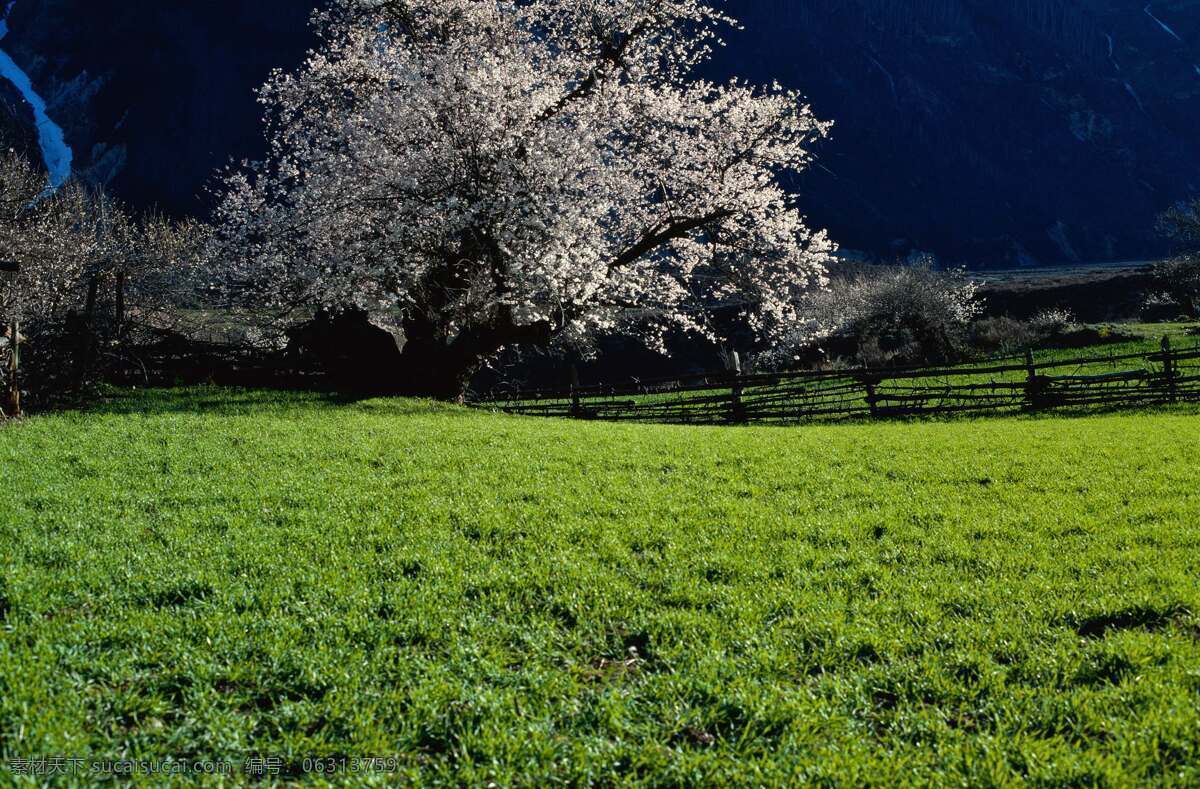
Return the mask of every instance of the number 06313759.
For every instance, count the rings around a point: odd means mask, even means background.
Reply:
[[[401,762],[399,757],[329,757],[327,758],[307,758],[302,761],[301,768],[304,773],[328,774],[343,773],[394,772],[400,770]]]

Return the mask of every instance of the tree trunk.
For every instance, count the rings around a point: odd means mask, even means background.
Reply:
[[[399,394],[434,398],[464,404],[471,379],[489,357],[504,348],[513,345],[548,345],[552,336],[550,324],[517,325],[507,311],[502,311],[493,321],[463,331],[449,343],[444,342],[438,327],[429,322],[409,319],[403,325],[406,339],[396,377]]]
[[[395,393],[404,396],[433,398],[461,404],[465,402],[470,381],[486,356],[465,353],[460,349],[423,338],[408,338],[400,355],[400,362],[394,375]]]
[[[508,345],[547,345],[553,332],[548,324],[517,326],[503,309],[489,321],[470,326],[447,341],[441,326],[423,317],[405,319],[402,326],[404,337],[403,348],[399,347],[394,333],[371,323],[367,314],[360,310],[346,310],[334,316],[322,311],[309,323],[290,332],[290,349],[302,359],[305,353],[313,355],[338,390],[358,396],[396,395],[431,398],[461,403],[465,402],[471,379],[489,357]]]

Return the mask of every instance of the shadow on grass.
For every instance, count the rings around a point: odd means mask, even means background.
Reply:
[[[1164,629],[1171,625],[1185,622],[1191,615],[1191,611],[1183,604],[1175,602],[1159,606],[1149,605],[1137,605],[1113,611],[1100,612],[1089,616],[1070,616],[1064,618],[1064,623],[1073,627],[1080,636],[1087,638],[1103,638],[1111,632],[1138,629],[1153,632]]]
[[[1175,404],[1139,404],[1046,409],[1034,412],[1015,410],[971,413],[886,416],[875,418],[865,415],[836,418],[816,418],[738,423],[716,421],[706,422],[637,421],[599,418],[577,419],[565,415],[543,416],[531,414],[509,414],[515,418],[596,424],[662,426],[684,429],[692,428],[739,430],[748,429],[791,430],[809,427],[837,427],[874,428],[892,426],[965,425],[1012,421],[1018,421],[1030,423],[1076,421],[1112,416],[1146,417],[1169,416],[1200,416],[1200,402],[1182,402]],[[503,409],[485,403],[475,405],[473,410],[504,414]]]
[[[459,415],[496,413],[487,406],[466,407],[424,399],[393,397],[364,397],[317,391],[254,389],[202,386],[167,389],[115,389],[83,410],[93,414],[135,415],[200,414],[222,416],[243,416],[273,414],[284,416],[302,411],[356,411],[382,416]],[[914,416],[874,419],[869,418],[768,423],[752,423],[744,426],[781,429],[836,425],[861,426],[979,423],[1001,420],[1045,421],[1075,420],[1114,415],[1179,415],[1200,414],[1200,403],[1181,403],[1176,405],[1152,404],[1051,409],[1032,413],[1025,412]],[[710,427],[745,427],[715,424]],[[614,420],[613,424],[628,424]]]
[[[176,389],[116,389],[85,410],[91,413],[114,415],[145,415],[198,414],[222,416],[285,414],[301,411],[342,410],[352,409],[382,415],[406,416],[439,413],[468,413],[467,409],[434,401],[404,398],[363,398],[327,392],[229,388],[219,387],[189,387]]]
[[[119,389],[110,391],[102,398],[85,409],[91,413],[121,415],[149,415],[194,413],[229,415],[289,410],[299,407],[310,408],[334,407],[354,402],[330,393],[288,391],[254,390],[214,387],[188,387],[176,389]]]

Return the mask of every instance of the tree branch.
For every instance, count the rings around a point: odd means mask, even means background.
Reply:
[[[675,221],[660,231],[649,230],[633,245],[616,257],[607,267],[610,272],[634,262],[668,242],[683,237],[704,226],[732,216],[733,212],[727,209],[719,209],[702,216]]]
[[[596,86],[606,67],[613,66],[620,67],[624,65],[624,56],[631,43],[642,35],[649,27],[649,20],[645,20],[632,28],[619,45],[602,44],[597,62],[589,71],[588,75],[584,78],[571,90],[537,116],[536,121],[543,122],[555,116],[573,102],[590,94]]]

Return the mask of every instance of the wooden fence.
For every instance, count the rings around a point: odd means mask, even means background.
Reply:
[[[1173,349],[1165,338],[1159,351],[1037,361],[1033,354],[959,366],[829,370],[747,375],[733,371],[615,385],[583,386],[492,394],[477,403],[515,414],[604,420],[696,424],[790,423],[953,414],[974,414],[1149,405],[1200,399],[1200,347]]]

